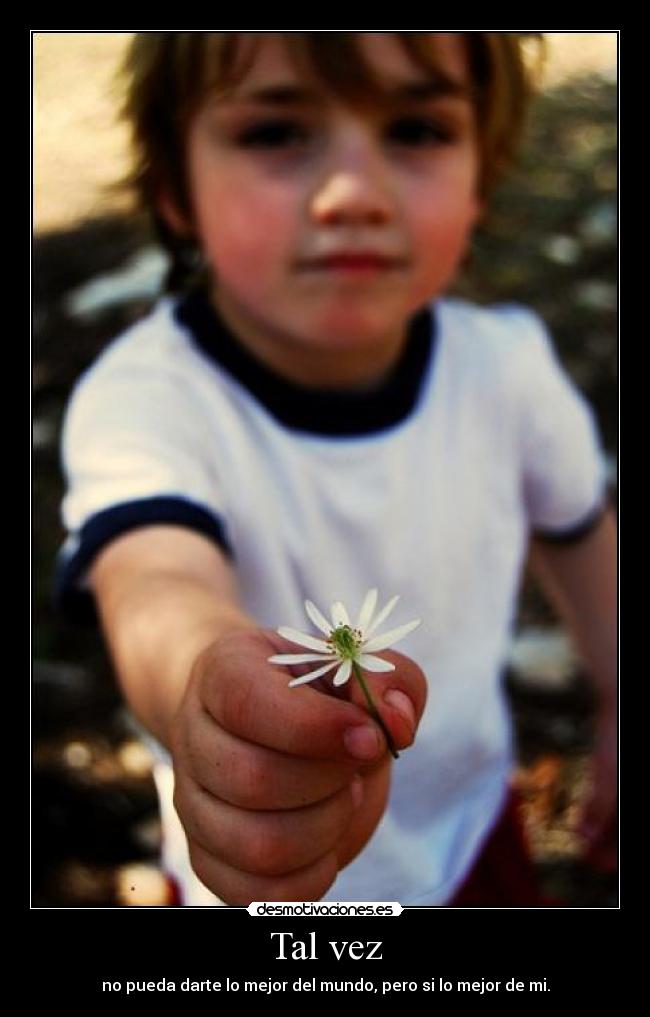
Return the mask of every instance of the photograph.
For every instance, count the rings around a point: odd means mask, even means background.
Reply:
[[[372,960],[382,949],[363,928],[397,927],[426,909],[619,909],[618,740],[618,218],[619,32],[226,31],[32,32],[32,640],[31,909],[216,908],[283,917],[265,948],[270,959]],[[346,915],[357,931],[319,945],[304,916]],[[546,991],[541,970],[531,985],[451,986],[447,992]]]

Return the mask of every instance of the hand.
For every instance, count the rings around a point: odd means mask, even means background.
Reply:
[[[590,765],[591,773],[591,786],[583,807],[583,812],[578,831],[584,842],[584,857],[586,862],[604,873],[615,872],[617,864],[617,743],[615,722],[613,718],[600,721]]]
[[[171,745],[175,774],[175,805],[186,833],[192,865],[202,882],[227,904],[246,905],[255,900],[317,900],[325,894],[339,871],[362,849],[382,816],[387,800],[391,762],[383,734],[364,708],[361,692],[351,680],[344,688],[350,697],[345,700],[308,685],[289,689],[287,669],[268,663],[267,658],[288,646],[278,635],[251,628],[234,631],[219,639],[198,657],[173,726]],[[410,745],[426,699],[425,679],[417,665],[399,653],[384,654],[397,665],[394,673],[371,676],[375,701],[398,749]],[[382,697],[390,690],[405,694],[411,706],[410,720]]]

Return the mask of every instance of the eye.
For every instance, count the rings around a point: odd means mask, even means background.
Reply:
[[[251,125],[241,132],[237,139],[239,146],[247,148],[275,149],[306,143],[309,138],[309,130],[297,121],[275,119],[259,122]]]
[[[415,116],[398,118],[388,127],[388,136],[391,141],[398,144],[414,147],[423,147],[431,145],[448,144],[454,140],[455,134],[452,128],[445,124],[425,117]]]

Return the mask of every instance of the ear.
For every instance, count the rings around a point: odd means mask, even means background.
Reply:
[[[158,195],[156,203],[157,211],[171,230],[176,234],[182,237],[189,237],[193,235],[193,231],[191,223],[187,217],[181,212],[174,200],[166,189],[161,189]]]
[[[481,223],[486,216],[488,211],[488,205],[485,199],[477,194],[474,199],[471,217],[471,224],[473,228],[481,224]]]

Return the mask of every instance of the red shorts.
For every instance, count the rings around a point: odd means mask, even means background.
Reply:
[[[543,907],[562,906],[561,902],[542,897],[533,864],[528,848],[521,814],[521,804],[517,795],[512,791],[499,818],[464,882],[446,907]],[[169,878],[170,906],[182,906],[182,899],[179,887],[174,880]]]
[[[500,816],[467,877],[447,907],[545,907],[562,906],[562,902],[545,898],[541,893],[531,855],[528,846],[521,811],[521,802],[515,792],[511,792]]]

